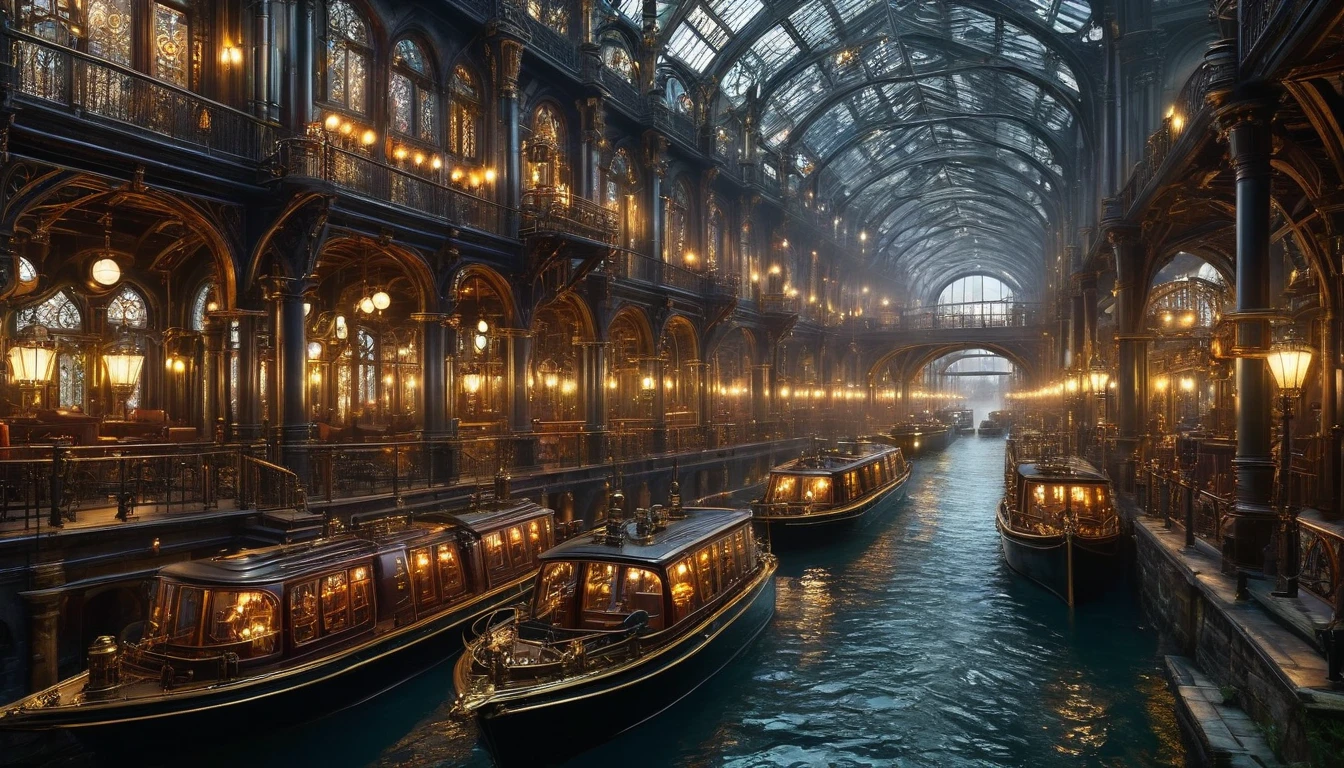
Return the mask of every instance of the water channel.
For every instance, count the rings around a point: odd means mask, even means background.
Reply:
[[[1069,612],[1060,600],[1016,576],[1004,566],[992,517],[1002,489],[1003,440],[970,436],[954,442],[946,451],[919,459],[907,495],[851,539],[821,550],[782,553],[776,619],[754,648],[709,685],[653,721],[574,761],[575,766],[1092,766],[1179,766],[1184,760],[1172,702],[1161,676],[1157,637],[1140,615],[1132,589],[1123,585],[1104,600]],[[391,692],[304,727],[247,741],[246,763],[251,766],[490,766],[470,727],[449,717],[450,665],[445,664]],[[236,765],[242,755],[219,753],[218,764]],[[558,738],[557,734],[518,734],[518,738]]]

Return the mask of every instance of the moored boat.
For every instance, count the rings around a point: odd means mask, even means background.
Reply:
[[[1004,435],[1005,429],[1004,425],[992,419],[986,419],[981,421],[978,430],[978,435],[982,437],[1000,437]]]
[[[1071,458],[1019,463],[1016,467],[996,518],[1006,562],[1016,571],[1047,588],[1072,605],[1105,589],[1118,576],[1119,519],[1112,501],[1109,480],[1081,459]]]
[[[928,452],[941,451],[957,437],[958,432],[945,424],[934,421],[926,421],[895,425],[883,439],[883,441],[900,448],[905,456],[912,457]]]
[[[430,513],[415,517],[384,519],[349,532],[301,543],[271,546],[166,566],[157,575],[148,618],[138,639],[99,638],[90,650],[88,670],[0,710],[0,731],[66,731],[95,749],[142,751],[146,745],[196,738],[205,733],[264,723],[269,727],[305,721],[378,694],[440,662],[459,648],[464,632],[481,615],[528,596],[541,554],[556,541],[553,512],[527,500],[491,501],[462,514]]]
[[[762,498],[751,505],[754,518],[766,527],[772,542],[812,541],[819,534],[862,522],[877,505],[902,490],[910,475],[911,469],[900,448],[874,443],[841,443],[836,447],[791,461],[772,469]]]
[[[455,665],[454,682],[459,695],[454,711],[477,720],[483,740],[499,765],[556,764],[641,723],[683,699],[740,654],[760,634],[774,614],[776,558],[756,545],[749,513],[743,510],[690,508],[682,518],[675,503],[669,516],[659,507],[639,511],[635,522],[623,521],[617,511],[595,535],[575,538],[545,553],[531,604],[492,617]]]

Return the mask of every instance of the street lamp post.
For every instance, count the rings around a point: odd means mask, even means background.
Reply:
[[[1290,423],[1292,402],[1299,396],[1314,354],[1310,346],[1290,336],[1272,346],[1266,357],[1267,363],[1279,389],[1281,401],[1281,438],[1278,483],[1279,504],[1278,591],[1274,592],[1274,596],[1297,597],[1300,546],[1296,514],[1290,503],[1291,441]]]

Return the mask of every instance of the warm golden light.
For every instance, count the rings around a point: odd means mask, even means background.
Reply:
[[[1273,345],[1266,357],[1266,361],[1277,386],[1287,394],[1293,394],[1301,390],[1314,355],[1312,348],[1295,340],[1288,340]]]
[[[110,286],[115,284],[121,278],[121,269],[117,262],[111,258],[104,257],[98,260],[92,265],[91,272],[91,276],[94,281],[100,285],[105,286]]]

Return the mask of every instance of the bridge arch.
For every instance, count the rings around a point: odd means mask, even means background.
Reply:
[[[962,351],[983,349],[1009,360],[1024,376],[1028,385],[1033,385],[1041,380],[1041,363],[1033,354],[1034,348],[1025,345],[980,341],[958,341],[954,342],[928,342],[902,345],[879,354],[867,368],[866,383],[872,387],[884,370],[896,363],[899,371],[898,380],[908,383],[916,373],[932,362],[943,356]]]

